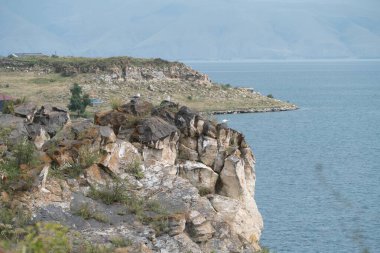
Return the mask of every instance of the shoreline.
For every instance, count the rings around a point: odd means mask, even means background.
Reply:
[[[235,114],[258,113],[277,112],[290,111],[294,111],[299,109],[300,108],[296,106],[293,108],[275,108],[277,107],[258,109],[236,109],[228,110],[212,111],[208,112],[214,115]]]

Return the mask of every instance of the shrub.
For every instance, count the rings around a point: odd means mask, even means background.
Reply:
[[[31,217],[30,213],[21,208],[11,208],[8,206],[0,206],[0,239],[4,239],[10,241],[14,240],[18,240],[25,231],[23,229],[30,221]]]
[[[99,154],[99,152],[96,152],[92,151],[90,147],[85,145],[80,147],[78,153],[78,161],[80,165],[84,168],[86,168],[92,165],[97,161]]]
[[[113,236],[115,237],[111,237],[110,240],[113,245],[118,248],[131,246],[132,245],[132,241],[129,239],[124,238],[120,236]]]
[[[83,203],[85,204],[82,204],[77,212],[75,212],[75,214],[81,216],[84,220],[94,219],[100,222],[102,222],[104,223],[109,221],[108,217],[105,215],[95,210],[93,210],[88,203]]]
[[[24,139],[12,147],[13,157],[0,162],[0,172],[5,176],[4,180],[0,183],[0,190],[4,190],[6,191],[10,190],[10,186],[16,183],[16,182],[20,182],[22,187],[18,187],[23,190],[27,189],[31,186],[32,182],[32,178],[27,173],[23,173],[20,169],[20,165],[25,164],[29,166],[34,166],[38,165],[38,162],[33,144],[26,139]]]
[[[274,96],[272,94],[268,94],[267,96],[268,98],[272,98],[273,100]]]
[[[22,164],[32,165],[36,165],[37,161],[34,145],[29,141],[25,138],[24,139],[17,143],[12,149],[15,159],[16,162],[18,166]]]
[[[116,97],[115,97],[111,99],[110,102],[111,107],[113,110],[117,110],[119,106],[120,107],[122,104],[122,100],[120,98]]]
[[[14,102],[10,100],[11,101],[5,101],[3,105],[2,112],[4,114],[14,114]]]
[[[221,84],[222,89],[225,90],[230,89],[232,86],[229,84]]]
[[[134,159],[129,165],[127,169],[136,179],[140,179],[144,178],[144,174],[141,168],[141,161],[137,159]]]
[[[70,241],[68,235],[69,230],[65,227],[59,224],[53,223],[38,223],[34,226],[29,228],[28,234],[25,237],[24,241],[22,242],[23,246],[26,250],[25,252],[42,253],[54,252],[57,253],[65,253],[70,252],[71,248]]]
[[[193,100],[193,98],[190,94],[189,96],[187,96],[188,101],[189,100]]]
[[[108,205],[116,202],[123,203],[125,200],[125,196],[126,188],[121,182],[117,181],[114,184],[105,186],[105,187],[98,189],[97,189],[93,187],[90,188],[89,197],[90,197],[96,200],[100,200],[104,203]]]

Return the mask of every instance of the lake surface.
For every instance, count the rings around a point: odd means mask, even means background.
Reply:
[[[366,248],[370,252],[380,252],[380,61],[330,61],[328,62],[264,62],[242,63],[188,63],[194,68],[208,74],[213,81],[254,88],[263,94],[272,94],[276,98],[295,103],[300,107],[298,111],[232,115],[223,115],[219,117],[229,119],[228,125],[243,132],[254,151],[256,158],[256,201],[264,219],[264,229],[261,240],[262,244],[277,252],[363,252]]]

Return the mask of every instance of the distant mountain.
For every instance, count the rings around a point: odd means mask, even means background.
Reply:
[[[374,0],[357,1],[353,0],[269,0],[265,1],[253,0],[211,0],[207,1],[197,0],[188,1],[180,0],[156,0],[62,1],[41,0],[37,1],[22,0],[14,1],[0,0],[0,55],[6,55],[12,52],[43,52],[49,54],[56,52],[61,55],[103,56],[126,55],[141,57],[159,57],[169,59],[184,59],[188,60],[205,59],[261,59],[370,58],[380,58],[380,1]]]

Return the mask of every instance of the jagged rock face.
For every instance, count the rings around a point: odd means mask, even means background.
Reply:
[[[104,113],[98,113],[95,117],[96,126],[90,121],[85,121],[66,124],[62,130],[43,145],[42,150],[57,164],[61,166],[78,161],[81,150],[85,149],[98,154],[95,162],[84,169],[82,180],[67,180],[59,189],[53,185],[59,185],[55,179],[48,179],[46,183],[47,197],[55,200],[48,205],[45,201],[36,201],[29,203],[37,213],[36,217],[60,219],[68,225],[76,224],[76,228],[93,240],[102,243],[108,241],[110,235],[118,234],[138,242],[132,247],[140,248],[140,252],[213,252],[253,252],[259,249],[259,241],[263,224],[261,216],[254,201],[255,173],[254,169],[255,159],[251,150],[247,145],[242,134],[229,128],[224,124],[218,124],[205,119],[188,108],[164,107],[153,109],[153,116],[145,116],[133,124],[128,124],[124,121],[115,120],[114,115],[124,115],[125,120],[132,113],[115,111]],[[120,210],[120,205],[105,206],[85,197],[89,185],[93,187],[105,187],[113,182],[114,178],[129,181],[128,185],[133,186],[133,192],[146,201],[157,201],[167,213],[168,230],[163,234],[156,234],[152,228],[137,221],[125,220],[116,215]],[[84,202],[108,216],[112,223],[102,225],[80,222],[67,209],[78,209],[78,203]],[[142,161],[138,168],[145,175],[141,178],[133,176],[129,168],[134,161]],[[19,121],[9,118],[10,123]],[[147,247],[141,250],[141,243]],[[126,133],[120,140],[121,132]],[[59,218],[60,212],[65,218]],[[52,212],[49,208],[53,208],[57,211]],[[170,117],[165,113],[170,111]],[[119,132],[114,131],[115,126]]]
[[[221,252],[230,252],[238,244],[243,247],[250,247],[255,250],[259,248],[258,243],[262,227],[262,220],[253,198],[255,182],[254,169],[254,156],[246,143],[242,134],[229,128],[224,124],[219,124],[206,120],[186,107],[168,112],[167,107],[163,106],[152,111],[155,116],[143,120],[136,124],[133,134],[129,135],[131,141],[137,141],[143,144],[141,151],[146,168],[145,172],[148,176],[151,169],[156,172],[150,177],[151,183],[148,188],[156,188],[159,181],[166,185],[173,185],[173,175],[170,179],[156,174],[158,170],[162,170],[162,165],[171,168],[165,172],[169,175],[175,174],[184,178],[196,189],[216,197],[210,202],[204,199],[197,197],[191,208],[186,204],[188,198],[182,195],[170,197],[170,202],[166,193],[163,197],[158,197],[161,203],[169,202],[168,206],[175,206],[184,201],[182,208],[176,209],[186,216],[186,232],[194,242],[213,242],[220,247]],[[233,243],[224,241],[217,237],[218,233],[215,227],[227,229],[231,237],[236,239]],[[173,219],[174,228],[172,234],[179,234],[183,227],[183,220]],[[198,209],[194,206],[204,206],[208,202],[210,209]],[[234,216],[228,217],[228,208],[235,210]],[[226,205],[227,211],[221,209],[219,203]],[[223,221],[230,218],[228,225],[222,225]],[[214,202],[219,209],[212,207]],[[163,185],[157,188],[163,190]]]
[[[52,137],[70,121],[69,113],[65,110],[49,105],[45,105],[38,109],[37,106],[31,103],[25,103],[27,104],[22,104],[15,107],[15,115],[5,114],[0,114],[0,126],[4,128],[9,128],[11,132],[8,139],[14,144],[22,138],[27,138],[33,140],[37,148],[41,149],[44,143]]]

